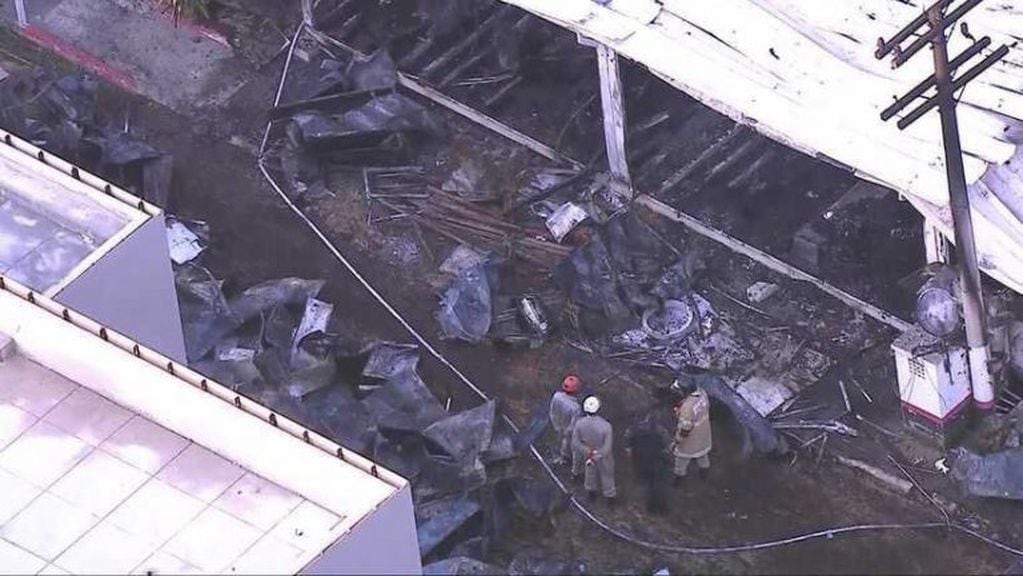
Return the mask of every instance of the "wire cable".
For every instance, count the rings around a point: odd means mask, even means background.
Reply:
[[[579,513],[597,527],[623,541],[650,550],[680,554],[709,555],[755,551],[776,548],[822,538],[830,539],[844,534],[931,530],[936,529],[955,530],[1010,554],[1023,557],[1023,550],[1018,549],[962,525],[939,522],[908,524],[860,524],[835,527],[779,538],[750,543],[718,546],[691,546],[651,542],[631,535],[598,518],[577,499],[536,448],[530,444],[529,451],[559,489]],[[483,401],[491,401],[490,397],[432,345],[375,288],[344,255],[326,235],[291,199],[272,176],[264,164],[263,158],[272,126],[272,120],[267,125],[257,159],[257,167],[278,196],[371,296],[432,356],[444,366]],[[305,26],[300,23],[293,39],[274,101],[274,108],[279,104],[295,47]],[[515,432],[519,433],[519,428],[507,415],[502,414],[503,421]]]

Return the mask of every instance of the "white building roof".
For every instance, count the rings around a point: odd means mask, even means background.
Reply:
[[[0,365],[0,571],[20,573],[296,573],[407,485],[403,479],[237,394],[75,313],[6,279],[0,282],[0,333],[13,336],[16,353]]]
[[[159,209],[124,193],[21,140],[4,133],[0,145],[0,273],[25,285],[37,292],[53,296],[155,214],[160,214]]]
[[[920,14],[924,2],[900,2],[889,0],[715,0],[709,3],[684,0],[502,0],[609,46],[710,107],[782,143],[813,156],[824,156],[853,169],[858,175],[899,191],[951,239],[952,228],[938,115],[932,112],[905,131],[880,120],[880,111],[933,72],[928,50],[897,70],[873,57],[878,37],[888,38]],[[1023,48],[1016,40],[1023,37],[1023,0],[1004,0],[983,3],[965,17],[974,37],[991,36],[993,46],[1010,45],[1009,55],[970,84],[960,96],[959,119],[981,269],[1018,292],[1023,293],[1023,157],[1018,151],[1023,125]],[[955,55],[971,43],[957,31],[950,39],[949,52]]]

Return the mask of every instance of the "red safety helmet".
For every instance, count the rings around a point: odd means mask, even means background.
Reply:
[[[568,375],[563,379],[562,386],[562,390],[567,393],[573,394],[579,391],[581,387],[581,381],[577,376],[573,375]]]

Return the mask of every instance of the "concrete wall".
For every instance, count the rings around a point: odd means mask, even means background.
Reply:
[[[399,491],[368,516],[355,525],[345,537],[331,546],[318,558],[305,567],[302,573],[311,575],[348,574],[421,574],[422,569],[415,523],[411,487],[407,484]]]
[[[186,360],[185,347],[173,274],[167,244],[164,218],[161,214],[150,219],[56,295],[53,299],[183,364]]]

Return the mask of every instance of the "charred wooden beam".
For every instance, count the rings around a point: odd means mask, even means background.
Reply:
[[[503,18],[512,13],[513,8],[508,5],[504,5],[483,21],[474,31],[431,62],[421,70],[420,77],[426,78],[435,75],[443,69],[453,60],[459,57],[479,42],[483,36],[491,31]]]

